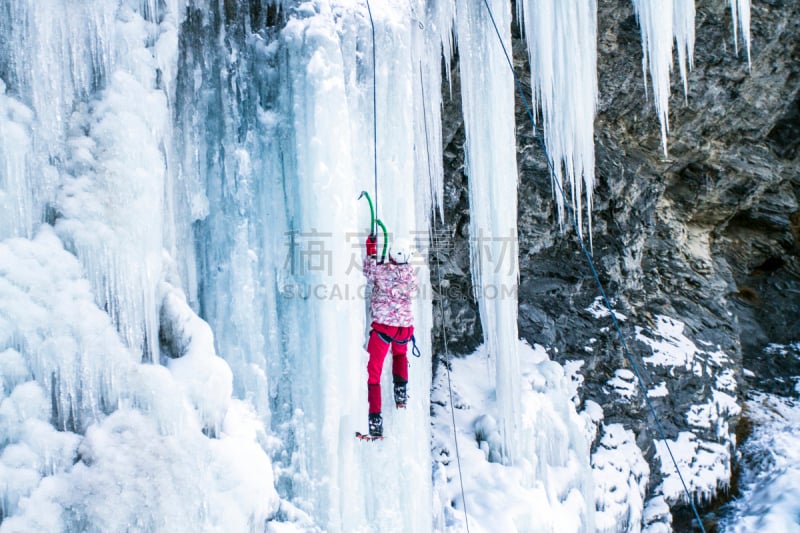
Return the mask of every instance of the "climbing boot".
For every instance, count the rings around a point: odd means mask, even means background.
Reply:
[[[368,423],[369,427],[369,437],[382,437],[383,423],[381,413],[369,413],[369,419]]]
[[[400,383],[394,383],[394,396],[397,409],[398,408],[406,408],[407,400],[407,383],[404,382]]]

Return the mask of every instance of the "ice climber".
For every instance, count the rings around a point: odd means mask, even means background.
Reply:
[[[410,242],[404,239],[397,239],[389,249],[389,262],[379,263],[377,259],[377,237],[373,234],[368,237],[366,243],[366,258],[362,267],[371,289],[370,311],[372,323],[367,348],[369,355],[368,366],[369,437],[382,438],[383,430],[383,422],[381,412],[381,389],[380,382],[384,360],[391,345],[393,357],[392,370],[394,388],[394,397],[397,408],[405,408],[407,399],[408,366],[407,349],[413,334],[412,296],[417,288],[417,279],[413,268],[409,263],[412,250]]]

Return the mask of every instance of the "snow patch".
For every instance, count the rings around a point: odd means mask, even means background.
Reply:
[[[597,296],[590,306],[584,309],[596,319],[609,317],[611,314],[605,302],[605,299],[601,296]],[[614,314],[618,321],[625,321],[628,317],[614,309],[615,302],[613,300],[609,302],[611,304]],[[595,339],[590,339],[590,342],[594,342]]]
[[[612,389],[613,393],[628,401],[630,401],[636,394],[638,390],[638,383],[633,372],[627,369],[617,369],[613,375],[615,376],[607,381],[608,386]]]
[[[796,400],[760,393],[753,393],[745,404],[746,414],[753,424],[753,432],[747,440],[741,444],[738,451],[741,466],[740,483],[741,496],[730,504],[730,513],[721,524],[721,531],[733,533],[744,533],[754,531],[796,531],[800,514],[800,418],[800,404]]]
[[[470,531],[522,531],[527,530],[594,531],[594,490],[589,461],[589,445],[602,415],[602,409],[596,403],[588,403],[585,412],[579,416],[571,399],[571,388],[563,368],[550,360],[541,346],[530,347],[520,341],[518,345],[523,372],[522,425],[519,429],[525,453],[521,462],[513,465],[495,460],[501,457],[492,443],[497,437],[493,413],[497,412],[494,385],[487,380],[486,348],[482,347],[470,356],[452,359],[450,382],[459,405],[469,404],[470,408],[451,407],[445,369],[440,367],[435,377],[432,395],[433,422],[434,491],[444,510],[435,527],[438,531],[464,529],[464,509],[468,514]],[[457,434],[463,479],[459,479],[459,469],[453,439],[453,429]],[[452,428],[450,409],[454,409],[456,427]],[[461,480],[464,486],[466,502],[461,499]]]
[[[668,395],[669,391],[667,387],[666,382],[662,381],[653,388],[647,391],[647,396],[650,398],[664,397]]]
[[[644,362],[648,364],[669,367],[681,367],[699,376],[710,373],[731,362],[730,357],[718,347],[711,347],[707,349],[701,349],[683,333],[685,324],[679,320],[662,315],[655,315],[656,322],[654,330],[649,331],[636,325],[636,340],[645,344],[652,350],[652,355],[643,358]]]

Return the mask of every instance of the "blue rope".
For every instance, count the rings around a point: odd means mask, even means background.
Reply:
[[[579,230],[576,214],[572,208],[561,185],[556,180],[552,180],[556,185],[568,210],[571,222],[582,250],[586,258],[603,300],[610,314],[613,325],[621,341],[625,355],[631,365],[642,390],[645,401],[652,415],[661,438],[664,442],[690,504],[701,531],[705,533],[703,523],[687,485],[667,440],[666,434],[653,405],[646,393],[646,385],[627,345],[625,338],[596,269],[590,253],[586,246]],[[534,135],[546,155],[547,153],[545,145],[536,128],[534,116],[503,40],[490,7],[487,0],[483,0],[509,66],[512,72],[517,90],[524,104],[528,116],[533,126]],[[556,175],[552,163],[547,156],[546,158],[551,175]]]
[[[371,27],[372,43],[373,83],[373,133],[374,177],[374,186],[375,220],[379,220],[378,207],[378,179],[377,138],[377,120],[376,75],[376,57],[375,34],[375,28],[369,0],[366,1]],[[377,228],[373,224],[372,232],[377,235]]]

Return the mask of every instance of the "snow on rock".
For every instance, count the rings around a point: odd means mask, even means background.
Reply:
[[[687,421],[689,425],[699,428],[714,429],[717,437],[723,442],[729,440],[729,429],[727,419],[740,413],[741,408],[736,401],[735,397],[718,390],[712,390],[712,396],[706,404],[695,405],[691,406],[687,415]]]
[[[718,490],[727,488],[730,480],[730,448],[728,444],[721,444],[700,440],[692,432],[680,432],[675,440],[655,440],[656,454],[659,459],[664,480],[661,486],[662,493],[668,502],[674,503],[680,500],[686,501],[686,494],[680,478],[682,476],[690,493],[699,497],[701,501],[709,502],[716,494]],[[673,456],[681,473],[676,470],[672,458]],[[670,451],[666,450],[668,443]]]
[[[701,348],[684,335],[685,324],[679,320],[662,315],[657,315],[654,330],[647,330],[636,325],[636,340],[642,342],[651,349],[652,355],[643,358],[644,362],[650,365],[669,367],[682,367],[698,376],[702,376],[708,373],[716,373],[721,372],[722,376],[730,376],[721,366],[731,364],[731,358],[718,347],[709,344],[707,348]],[[730,379],[723,377],[724,387],[729,388],[731,384]]]
[[[706,440],[691,432],[681,432],[675,440],[667,441],[691,492],[706,502],[716,495],[718,489],[727,487],[730,476],[730,461],[733,439],[728,420],[742,411],[736,400],[736,383],[731,368],[731,358],[716,345],[700,340],[696,344],[684,334],[685,325],[681,321],[661,315],[656,315],[656,328],[647,332],[638,326],[636,339],[650,348],[652,355],[642,358],[646,364],[666,368],[671,375],[679,369],[700,376],[711,376],[715,387],[710,390],[705,402],[692,405],[685,414],[688,424],[699,430],[703,430]],[[663,440],[656,440],[657,453],[665,479],[662,488],[664,497],[670,504],[687,497]],[[670,393],[668,389],[661,395]]]
[[[647,396],[650,398],[654,398],[668,396],[669,392],[665,381],[661,381],[658,385],[647,391]]]
[[[584,382],[584,378],[580,371],[586,362],[582,360],[566,360],[563,365],[570,391],[570,396],[577,409],[580,405],[581,401],[579,390]]]
[[[673,533],[672,522],[672,516],[670,508],[663,495],[659,492],[648,500],[644,510],[642,533]]]
[[[677,320],[659,314],[656,318],[656,334],[652,336],[639,326],[636,327],[636,339],[650,346],[652,350],[652,356],[642,358],[644,362],[652,365],[671,366],[682,366],[689,370],[694,370],[696,374],[702,370],[694,367],[696,348],[693,342],[683,335],[684,324]]]
[[[586,441],[590,443],[594,443],[597,437],[600,425],[604,418],[604,414],[601,406],[592,400],[585,400],[584,409],[579,413],[585,421],[585,433]]]
[[[591,305],[585,309],[594,319],[609,317],[611,314],[602,296],[597,296],[593,301]],[[627,319],[627,316],[613,308],[616,302],[613,300],[608,301],[612,307],[612,309],[617,320],[621,322]]]
[[[607,383],[613,393],[617,395],[624,401],[630,401],[636,396],[639,384],[634,373],[627,369],[617,369],[614,373],[614,377],[608,380]]]
[[[650,468],[636,442],[635,435],[620,424],[610,424],[603,427],[603,433],[596,450],[592,455],[592,464],[595,483],[596,521],[597,532],[638,531],[642,522],[643,505],[650,472]]]

